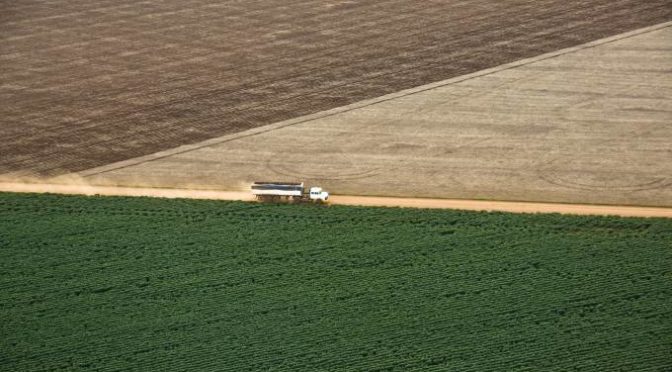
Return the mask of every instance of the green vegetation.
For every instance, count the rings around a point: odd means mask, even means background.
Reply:
[[[672,368],[672,220],[582,217],[371,208],[297,206],[208,201],[0,194],[0,370],[98,369],[103,370],[396,370],[619,370]]]

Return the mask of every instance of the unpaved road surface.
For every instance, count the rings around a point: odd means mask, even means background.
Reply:
[[[0,182],[0,192],[43,193],[80,195],[127,196],[139,196],[169,198],[204,199],[221,200],[231,200],[250,201],[254,200],[253,196],[250,192],[236,191],[197,190],[181,189],[129,187],[95,186],[83,184],[58,184],[22,183]]]
[[[79,2],[65,0],[3,1],[0,15],[0,174],[14,172],[50,175],[78,171],[336,107],[548,52],[672,19],[672,0],[520,0],[514,1],[458,0],[413,2],[401,0],[336,1],[258,0],[245,1],[175,0],[142,2],[98,0]]]
[[[442,199],[407,198],[334,195],[330,198],[330,204],[339,205],[443,209],[449,209],[483,211],[498,211],[520,213],[558,213],[580,215],[611,215],[627,217],[659,217],[672,218],[672,208],[639,207],[542,203],[493,201]],[[225,191],[120,187],[79,185],[23,183],[0,183],[0,192],[50,193],[82,195],[129,196],[138,196],[175,198],[253,201],[253,196],[247,191]]]
[[[334,195],[331,199],[333,204],[368,206],[401,207],[443,209],[450,209],[484,211],[497,211],[519,213],[556,213],[580,215],[611,215],[629,217],[663,217],[672,218],[672,208],[620,206],[590,205],[550,203],[515,202],[503,201],[444,199],[405,198],[356,196]]]

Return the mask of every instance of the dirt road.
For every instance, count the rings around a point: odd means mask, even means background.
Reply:
[[[450,209],[484,211],[497,211],[519,213],[556,213],[580,215],[613,215],[627,217],[661,217],[672,218],[672,208],[595,205],[578,204],[542,203],[498,201],[474,200],[445,199],[405,198],[352,196],[338,195],[331,198],[333,204],[368,206],[403,207],[441,209]]]
[[[542,203],[472,200],[382,197],[335,195],[330,198],[330,204],[339,205],[397,207],[470,210],[479,211],[496,211],[520,213],[556,213],[580,215],[613,215],[627,217],[659,217],[672,218],[672,208],[594,205]],[[141,196],[171,198],[178,198],[249,201],[254,199],[248,191],[231,191],[143,188],[120,187],[71,184],[0,183],[0,192],[51,193],[81,195],[132,196]]]
[[[81,184],[63,184],[31,183],[22,183],[0,182],[0,192],[47,193],[81,195],[127,196],[133,196],[138,197],[142,196],[168,198],[206,199],[219,200],[233,200],[250,201],[254,199],[249,192],[237,191],[196,190],[159,188],[126,187],[96,186]]]

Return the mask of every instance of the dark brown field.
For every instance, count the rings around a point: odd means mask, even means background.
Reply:
[[[65,0],[2,2],[0,14],[0,174],[14,172],[50,175],[78,171],[322,110],[448,78],[672,19],[672,0],[632,0],[420,1],[253,1],[175,0],[159,1],[101,0],[77,3]]]

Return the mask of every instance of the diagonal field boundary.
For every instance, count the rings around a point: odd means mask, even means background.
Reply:
[[[73,173],[74,176],[89,177],[161,159],[236,140],[242,138],[254,136],[287,127],[363,108],[396,99],[480,77],[489,75],[494,73],[519,67],[571,53],[625,39],[662,29],[672,26],[672,21],[670,21],[597,40],[533,57],[524,59],[449,79],[424,85],[371,99],[365,100],[348,105],[259,127],[236,133],[210,139],[194,144],[180,146],[175,148],[90,169]]]

